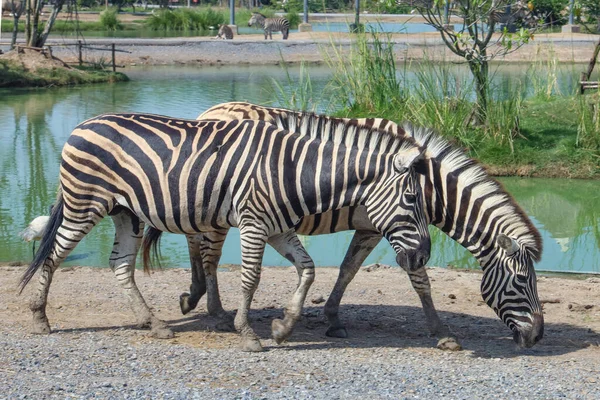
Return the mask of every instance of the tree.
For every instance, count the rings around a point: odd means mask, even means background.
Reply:
[[[66,1],[67,0],[55,0],[54,2],[52,11],[42,30],[40,28],[40,18],[43,6],[43,0],[26,0],[26,13],[25,32],[27,45],[31,47],[43,47],[58,15]]]
[[[395,0],[400,3],[409,4],[424,18],[426,22],[438,31],[447,47],[455,54],[465,60],[474,78],[477,98],[476,106],[473,114],[475,124],[481,124],[485,122],[487,113],[489,81],[489,61],[496,57],[505,55],[516,50],[532,38],[533,30],[536,24],[527,5],[519,1],[513,4],[511,0]],[[506,27],[511,24],[521,25],[520,30],[513,34]],[[450,17],[460,17],[461,23],[455,26],[449,24]],[[499,22],[507,25],[498,33],[494,33]]]
[[[20,0],[4,0],[2,3],[2,11],[8,10],[12,13],[13,17],[13,29],[11,41],[11,46],[10,44],[11,49],[15,47],[18,31],[18,22],[25,8],[24,5],[24,1]]]
[[[569,0],[531,0],[531,3],[536,14],[542,16],[546,25],[554,26],[555,25],[564,25],[567,21],[568,13],[563,13],[569,4]]]

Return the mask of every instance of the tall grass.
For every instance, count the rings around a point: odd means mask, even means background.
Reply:
[[[600,162],[600,91],[593,94],[585,96],[579,96],[577,112],[578,116],[578,122],[576,146],[581,149],[596,157]]]
[[[284,82],[272,78],[270,91],[275,99],[276,105],[293,110],[316,112],[325,98],[324,92],[316,93],[313,87],[309,71],[304,62],[302,61],[297,79],[293,78],[290,69],[286,63],[281,64],[286,74]]]
[[[336,92],[340,105],[356,112],[365,113],[376,113],[380,116],[387,115],[403,115],[403,111],[406,107],[408,92],[396,75],[396,63],[392,43],[388,35],[382,41],[379,34],[371,33],[369,34],[358,34],[348,54],[344,53],[343,47],[332,43],[331,52],[326,54],[325,58],[326,62],[333,72],[331,84]]]

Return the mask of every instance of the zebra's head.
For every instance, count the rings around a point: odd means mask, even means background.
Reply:
[[[513,332],[514,341],[521,347],[530,347],[542,339],[544,330],[544,319],[537,291],[536,276],[533,263],[539,257],[531,252],[529,248],[519,241],[504,234],[498,234],[495,240],[496,245],[490,250],[496,254],[489,258],[484,268],[484,273],[481,284],[482,297]]]
[[[404,270],[415,270],[424,266],[429,259],[431,243],[428,227],[429,221],[424,206],[423,193],[419,175],[416,171],[416,165],[423,160],[423,155],[419,148],[414,147],[404,151],[401,151],[394,156],[393,163],[393,171],[383,184],[378,185],[377,189],[366,204],[367,212],[372,223],[386,238],[397,254],[397,262]]]
[[[249,21],[248,22],[248,26],[250,27],[254,25],[260,25],[260,22],[265,20],[265,16],[259,13],[252,13],[252,15]]]

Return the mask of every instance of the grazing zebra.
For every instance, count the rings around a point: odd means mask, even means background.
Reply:
[[[272,32],[281,32],[285,41],[288,37],[289,33],[289,21],[285,18],[281,17],[275,18],[267,18],[263,14],[257,13],[252,13],[252,16],[248,22],[248,26],[259,25],[264,29],[265,41],[268,35],[271,40],[272,38]]]
[[[220,26],[219,24],[219,30],[217,36],[214,38],[219,38],[223,39],[232,40],[234,35],[232,30],[229,26],[225,24],[221,24]]]
[[[429,221],[471,252],[478,260],[484,272],[481,286],[483,298],[512,331],[516,342],[523,347],[530,347],[543,337],[543,317],[537,293],[536,278],[533,262],[540,260],[542,249],[541,237],[526,215],[499,183],[488,175],[480,165],[452,146],[444,139],[425,129],[404,128],[391,121],[383,119],[339,119],[321,116],[312,122],[317,125],[339,121],[360,124],[384,130],[395,136],[412,136],[420,146],[425,147],[426,168],[421,183],[423,187]],[[303,235],[314,235],[356,229],[356,232],[341,266],[339,277],[325,306],[325,312],[330,324],[327,336],[346,337],[347,333],[338,316],[339,305],[345,289],[380,239],[358,208],[344,209],[306,217],[296,226],[296,232]],[[188,239],[192,261],[192,279],[191,294],[183,293],[179,303],[184,313],[195,307],[201,296],[207,291],[209,313],[223,315],[216,285],[216,269],[227,230],[203,234],[208,239],[205,244],[202,237]],[[232,102],[215,106],[199,116],[198,119],[218,118],[223,119],[232,118],[265,120],[302,133],[302,129],[296,129],[288,122],[303,114],[288,110],[264,107],[242,102]],[[448,334],[447,328],[440,322],[431,299],[430,284],[425,269],[408,271],[411,282],[420,297],[431,332],[439,336]]]
[[[30,304],[33,315],[33,333],[49,333],[50,329],[45,309],[49,288],[54,271],[81,239],[103,218],[110,214],[115,224],[115,242],[109,264],[129,296],[135,313],[160,337],[172,336],[165,323],[154,317],[138,290],[133,279],[135,261],[145,224],[158,230],[190,235],[237,226],[240,230],[242,249],[242,300],[235,319],[235,326],[242,336],[242,348],[246,351],[262,351],[260,342],[248,322],[247,314],[259,280],[263,252],[267,241],[286,250],[299,268],[300,281],[282,320],[274,320],[272,326],[273,337],[279,343],[289,336],[298,318],[307,292],[314,278],[314,265],[292,229],[303,216],[355,205],[364,205],[370,221],[388,240],[397,253],[398,262],[406,268],[418,269],[428,260],[430,243],[418,177],[413,166],[420,162],[420,149],[411,138],[394,138],[382,132],[342,123],[331,124],[330,140],[324,140],[316,133],[311,137],[285,131],[263,121],[195,121],[143,114],[106,114],[87,120],[76,127],[63,148],[59,192],[37,254],[21,280],[21,291],[41,266],[39,287]]]

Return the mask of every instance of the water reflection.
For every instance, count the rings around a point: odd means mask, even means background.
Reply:
[[[0,200],[0,262],[22,261],[31,259],[31,247],[19,241],[17,234],[35,216],[47,213],[48,206],[53,203],[57,184],[61,149],[72,129],[81,121],[104,112],[123,111],[150,112],[192,118],[216,103],[235,100],[246,100],[263,104],[273,102],[274,96],[268,89],[271,77],[285,82],[285,72],[277,67],[254,67],[200,68],[195,67],[135,69],[127,72],[133,81],[123,84],[90,86],[39,91],[5,90],[0,91]],[[542,233],[545,245],[542,261],[537,267],[542,270],[600,273],[600,195],[597,182],[529,179],[503,179],[504,184],[524,208]],[[77,247],[69,264],[106,266],[114,236],[112,223],[106,219]],[[302,238],[318,265],[339,265],[351,238],[351,233]],[[433,245],[431,265],[477,266],[472,256],[442,233],[432,228]],[[189,262],[183,237],[176,235],[166,235],[162,248],[166,266],[187,266]],[[223,263],[236,263],[240,261],[239,236],[233,231],[227,241]],[[382,241],[367,261],[394,264],[394,257],[388,244]],[[310,76],[317,92],[323,91],[330,72],[323,68],[313,68]],[[269,248],[265,258],[265,265],[289,265],[286,261]]]

